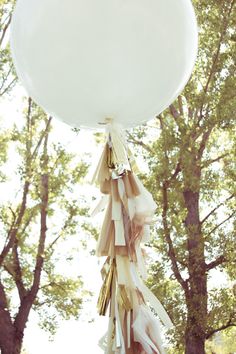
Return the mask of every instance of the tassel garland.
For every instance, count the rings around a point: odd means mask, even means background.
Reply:
[[[151,195],[144,187],[134,172],[137,168],[126,143],[124,134],[120,126],[110,122],[107,126],[107,141],[94,176],[93,181],[98,183],[101,191],[108,198],[103,198],[95,210],[93,215],[101,210],[107,201],[107,207],[96,251],[97,257],[106,256],[107,258],[101,271],[103,282],[98,301],[98,311],[100,315],[109,314],[109,324],[107,334],[100,340],[99,344],[106,354],[163,354],[164,351],[160,335],[160,325],[159,320],[151,311],[147,305],[148,301],[155,310],[162,323],[169,329],[173,326],[168,315],[158,300],[143,283],[147,276],[145,266],[144,253],[140,245],[149,240],[149,226],[152,221],[156,209],[156,205]]]

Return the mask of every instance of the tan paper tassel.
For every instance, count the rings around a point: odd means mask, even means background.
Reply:
[[[92,179],[92,183],[98,182],[97,183],[99,184],[105,181],[110,179],[110,174],[109,167],[107,162],[110,151],[108,144],[106,143],[101,157],[98,165],[95,171],[94,175]]]
[[[97,256],[107,256],[109,255],[110,243],[112,239],[112,235],[115,233],[114,223],[111,218],[112,209],[111,211],[112,200],[110,198],[109,202],[105,216],[105,217],[102,228],[97,245],[96,252]]]

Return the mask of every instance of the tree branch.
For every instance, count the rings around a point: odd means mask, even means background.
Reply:
[[[194,110],[190,107],[188,107],[188,117],[191,119],[193,119],[194,114]]]
[[[34,150],[31,157],[32,159],[33,160],[37,154],[38,151],[41,145],[43,140],[47,134],[48,134],[50,125],[52,120],[52,116],[51,118],[50,116],[47,122],[46,128],[45,129],[41,135],[37,145]]]
[[[226,259],[224,255],[221,255],[221,256],[216,259],[216,260],[211,262],[207,264],[206,265],[206,271],[208,271],[215,268],[221,264],[227,261],[226,260]]]
[[[150,153],[153,153],[153,151],[150,147],[150,146],[147,145],[140,140],[135,139],[133,135],[132,135],[128,132],[127,131],[127,135],[129,139],[128,138],[128,142],[135,144],[140,146]]]
[[[5,88],[1,93],[0,91],[0,96],[3,96],[14,84],[17,80],[18,79],[14,78],[12,80]],[[3,85],[4,85],[3,83],[2,87],[3,89]]]
[[[164,182],[163,185],[162,189],[163,199],[163,207],[162,218],[165,238],[168,245],[168,254],[170,258],[172,265],[172,269],[175,276],[177,280],[180,284],[186,293],[188,294],[189,290],[187,281],[185,281],[182,277],[178,267],[177,260],[172,240],[170,235],[170,231],[168,225],[167,219],[168,205],[168,183]]]
[[[201,167],[201,168],[205,168],[209,166],[211,164],[219,161],[227,156],[229,156],[229,153],[224,153],[226,154],[223,154],[214,159],[209,160],[205,161]]]
[[[171,104],[169,107],[169,110],[176,123],[178,128],[180,132],[183,132],[185,125],[185,123],[183,117],[183,109],[182,98],[180,95],[178,98],[179,110],[181,111],[178,111],[174,105],[175,104]],[[179,119],[180,118],[182,119]]]
[[[177,164],[174,172],[166,182],[168,188],[171,182],[176,179],[176,178],[180,171],[181,173],[181,158],[179,158],[179,160]],[[167,164],[169,165],[169,158],[167,152],[166,145],[166,141],[164,138],[164,153]],[[159,118],[161,129],[164,137],[164,125],[163,120],[161,116],[161,115],[157,117]],[[170,109],[174,109],[175,111],[175,108],[171,108],[172,104],[170,107]]]
[[[233,194],[230,196],[225,200],[218,205],[213,209],[204,217],[200,223],[202,224],[217,210],[227,202],[236,196],[234,195],[236,194]]]
[[[226,324],[219,327],[215,329],[211,329],[206,335],[206,339],[208,339],[214,335],[216,333],[226,329],[230,327],[236,327],[236,322],[233,322],[233,320],[231,317]]]
[[[175,180],[177,176],[179,173],[180,171],[181,173],[181,162],[180,160],[177,164],[174,172],[168,181],[168,185],[174,180]]]
[[[48,145],[48,133],[47,133],[44,140],[44,149],[43,154],[42,165],[41,186],[41,213],[40,211],[41,219],[41,228],[37,254],[36,259],[36,263],[34,273],[34,277],[32,286],[30,292],[35,297],[38,291],[39,287],[42,269],[43,268],[45,247],[46,236],[47,226],[47,210],[48,206],[49,188],[48,162],[47,143]],[[50,120],[49,123],[50,125]]]
[[[9,231],[9,235],[7,244],[4,247],[0,255],[0,267],[1,267],[5,259],[5,258],[14,244],[18,230],[22,221],[23,217],[25,213],[27,202],[27,197],[29,192],[29,188],[30,184],[29,181],[25,181],[23,192],[22,200],[20,210],[15,224],[11,230]]]
[[[1,47],[5,37],[7,31],[10,25],[12,16],[10,14],[5,25],[2,30],[1,36],[0,39],[0,47]]]
[[[236,211],[235,211],[232,213],[224,220],[219,224],[212,229],[207,235],[208,236],[213,233],[221,226],[224,224],[233,217],[236,213]]]
[[[39,288],[41,274],[44,261],[44,257],[46,236],[47,226],[46,222],[47,218],[48,193],[48,176],[47,174],[43,174],[41,178],[42,188],[42,192],[41,196],[42,200],[41,211],[41,225],[40,238],[39,242],[37,255],[35,268],[34,273],[34,277],[33,284],[30,291],[32,293],[33,293],[35,297]]]
[[[158,118],[160,122],[160,126],[162,131],[163,137],[163,143],[164,147],[163,147],[165,159],[167,164],[169,165],[169,159],[167,151],[166,139],[165,138],[164,125],[163,118],[160,114],[158,117]]]
[[[27,293],[27,291],[24,285],[22,277],[22,269],[20,263],[18,251],[18,241],[16,238],[12,251],[14,263],[14,268],[15,274],[14,278],[18,291],[21,302],[26,295]]]
[[[70,214],[68,218],[66,220],[61,230],[59,235],[55,238],[53,242],[51,242],[47,249],[48,250],[52,251],[53,253],[53,248],[54,246],[61,237],[62,237],[63,233],[67,228],[69,224],[72,220],[74,216],[75,215]]]
[[[48,128],[44,140],[44,146],[41,167],[42,171],[41,178],[41,199],[40,224],[41,222],[39,241],[34,272],[33,281],[31,288],[26,295],[21,303],[19,310],[14,322],[14,325],[19,336],[23,338],[23,333],[29,314],[38,292],[41,278],[41,274],[44,262],[44,257],[46,237],[47,227],[47,211],[48,207],[49,187],[48,183],[49,179],[48,170],[48,156],[47,149],[48,137],[48,133],[49,129]],[[47,122],[47,127],[49,127],[49,122]]]
[[[28,108],[26,116],[26,127],[27,131],[26,140],[26,176],[31,177],[32,169],[31,146],[32,148],[32,109],[33,103],[31,98],[29,96],[28,101]]]
[[[178,97],[179,111],[181,116],[182,115],[183,116],[184,115],[183,106],[182,96],[180,94]]]
[[[26,230],[30,224],[32,220],[35,215],[35,211],[33,210],[31,210],[31,212],[28,218],[22,226],[20,230],[20,234],[23,235],[25,235],[23,234],[27,231]],[[34,205],[36,206],[32,209],[38,209],[39,205]]]
[[[230,8],[225,19],[225,22],[222,29],[217,48],[215,53],[213,56],[213,60],[209,76],[208,77],[205,87],[204,86],[203,90],[205,94],[203,97],[200,109],[200,113],[197,124],[199,125],[199,124],[203,117],[203,109],[205,102],[206,95],[209,89],[210,84],[215,74],[215,70],[219,57],[222,44],[225,34],[226,34],[228,25],[230,20],[230,16],[234,5],[235,4],[235,0],[232,0]]]
[[[169,106],[169,110],[171,114],[175,120],[179,118],[180,114],[176,108],[175,108],[174,104],[172,104]]]
[[[8,303],[4,288],[3,284],[2,283],[0,279],[0,309],[7,310],[8,310]]]
[[[204,132],[202,138],[198,151],[198,157],[199,161],[201,159],[207,143],[211,133],[214,127],[213,125],[211,126],[207,129],[208,130]]]

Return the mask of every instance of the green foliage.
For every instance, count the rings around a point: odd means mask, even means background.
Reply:
[[[163,262],[155,262],[151,267],[149,274],[150,274],[147,284],[155,295],[161,300],[165,307],[169,315],[174,322],[176,330],[174,334],[172,330],[167,333],[167,339],[171,342],[176,341],[175,351],[178,349],[178,353],[184,350],[183,342],[184,332],[184,328],[182,324],[186,322],[187,315],[187,311],[184,298],[184,295],[182,291],[180,291],[179,286],[175,279],[171,275],[170,279],[166,277],[166,268]],[[162,300],[165,299],[165,301]],[[178,321],[175,320],[178,319]]]
[[[235,301],[235,297],[233,293],[233,290],[228,288],[221,288],[219,289],[214,289],[210,291],[209,292],[209,322],[211,325],[211,327],[215,328],[223,326],[227,323],[230,317],[229,314],[233,313],[232,314],[233,319],[235,317],[234,313],[236,310]]]
[[[214,354],[212,353],[221,354],[234,354],[236,351],[236,345],[235,340],[236,330],[234,329],[229,330],[226,330],[222,333],[218,334],[213,340],[209,340],[206,344],[206,354]]]
[[[80,278],[69,278],[67,279],[63,276],[56,274],[48,273],[48,279],[49,283],[42,285],[39,291],[38,296],[33,308],[37,311],[41,318],[40,327],[46,331],[50,332],[51,338],[56,333],[57,327],[60,319],[68,320],[72,318],[78,319],[82,308],[82,299],[86,296],[92,295],[88,292],[81,290],[83,284]]]
[[[0,134],[0,167],[5,164],[7,159],[8,145],[9,139],[9,135],[7,131],[5,131]],[[2,171],[0,171],[0,183],[6,181],[6,174]]]
[[[0,3],[0,98],[11,91],[14,86],[16,82],[16,77],[13,65],[10,54],[10,49],[7,37],[9,33],[9,28],[11,20],[11,15],[12,11],[15,1],[2,0]]]

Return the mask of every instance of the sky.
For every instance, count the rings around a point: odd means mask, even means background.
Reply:
[[[96,300],[101,284],[100,269],[101,263],[94,257],[88,256],[87,252],[84,252],[81,257],[81,251],[76,270],[81,268],[85,288],[94,292],[94,297],[85,304],[81,314],[81,319],[76,321],[77,320],[62,321],[53,342],[50,342],[47,334],[37,326],[37,315],[32,313],[25,335],[25,342],[24,346],[28,354],[40,354],[44,353],[57,354],[71,353],[69,354],[88,354],[92,353],[97,354],[103,353],[98,344],[99,339],[105,334],[108,320],[106,317],[98,317],[96,309]]]

